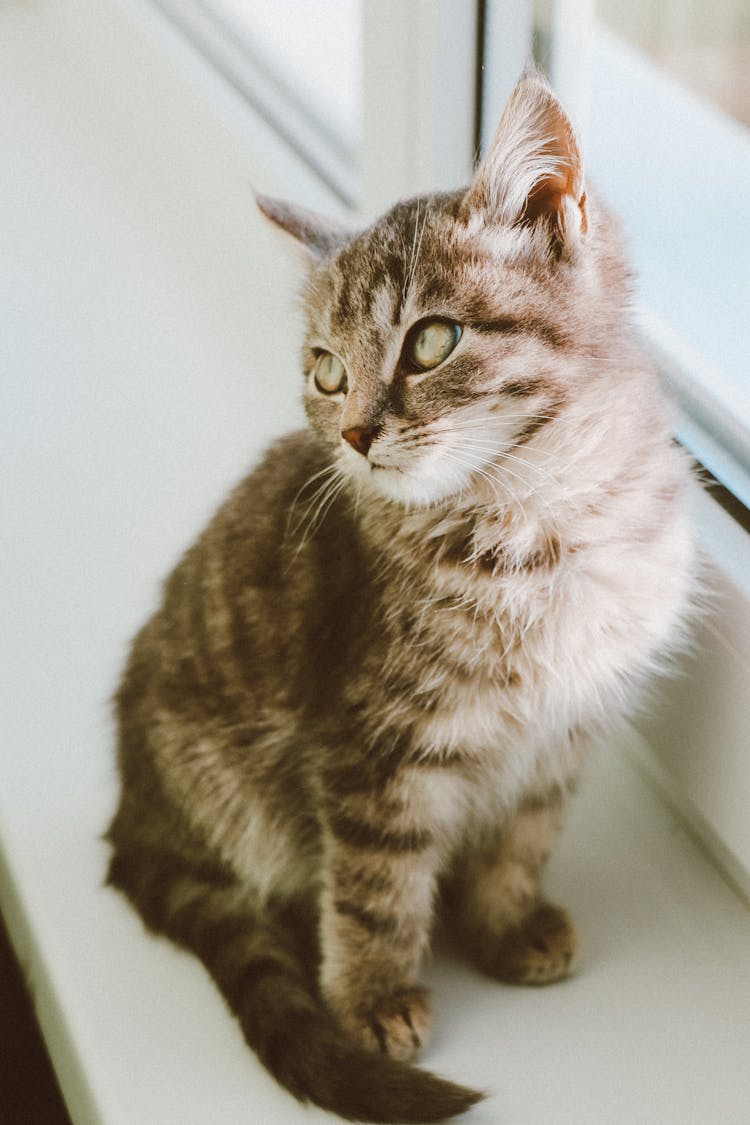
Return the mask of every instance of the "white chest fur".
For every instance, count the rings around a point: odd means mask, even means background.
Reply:
[[[491,761],[500,788],[510,794],[531,786],[565,784],[579,767],[582,733],[617,720],[632,704],[635,693],[678,631],[691,580],[691,545],[686,530],[674,524],[647,544],[596,544],[578,549],[556,565],[478,581],[471,604],[465,597],[433,611],[429,626],[443,671],[439,703],[420,723],[420,740],[426,753],[467,752]]]

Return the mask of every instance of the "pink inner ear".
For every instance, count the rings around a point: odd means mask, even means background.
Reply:
[[[549,177],[541,180],[534,186],[527,199],[521,222],[532,223],[545,214],[550,215],[559,214],[562,209],[562,199],[567,190],[560,177]]]
[[[578,196],[581,168],[578,150],[574,135],[566,119],[557,112],[547,112],[545,123],[550,133],[541,151],[552,160],[554,167],[534,184],[528,195],[521,222],[533,222],[545,214],[552,217],[561,216],[564,196],[569,195],[576,199],[582,214],[582,230],[586,230],[585,195]]]

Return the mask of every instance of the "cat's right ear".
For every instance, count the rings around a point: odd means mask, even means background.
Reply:
[[[582,160],[572,124],[541,73],[531,64],[526,69],[506,106],[488,150],[462,203],[461,216],[466,222],[474,215],[509,226],[545,224],[557,253],[571,253],[587,230],[586,200]]]
[[[293,238],[307,253],[314,260],[322,259],[333,251],[350,237],[351,233],[344,225],[305,208],[269,196],[256,193],[256,202],[260,211],[269,222]]]

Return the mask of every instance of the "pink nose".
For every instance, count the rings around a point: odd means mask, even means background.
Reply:
[[[371,426],[357,426],[348,428],[342,431],[342,436],[357,452],[366,457],[373,441],[377,434],[377,426],[369,425]]]

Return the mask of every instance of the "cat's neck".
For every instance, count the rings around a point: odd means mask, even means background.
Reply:
[[[560,503],[555,510],[545,493],[528,487],[506,490],[499,484],[482,480],[474,489],[430,507],[407,509],[381,497],[373,497],[369,503],[359,505],[358,522],[364,538],[383,560],[411,572],[429,571],[432,564],[451,566],[459,564],[474,570],[480,575],[503,569],[516,567],[548,550],[557,551],[550,543],[559,543],[564,513]]]

